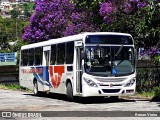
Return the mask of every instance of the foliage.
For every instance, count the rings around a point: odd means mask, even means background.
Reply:
[[[34,2],[30,2],[28,3],[27,3],[23,5],[19,5],[18,7],[23,10],[24,13],[23,13],[26,18],[29,18],[33,13],[34,7],[35,9]]]
[[[32,15],[31,14],[28,10],[24,10],[24,15],[27,19],[28,18]]]
[[[107,2],[103,2],[101,5],[100,11],[100,15],[104,17],[103,20],[108,24],[109,24],[114,21],[118,21],[116,20],[119,19],[119,16],[127,16],[132,14],[136,12],[147,5],[146,0],[141,1],[137,0],[118,0],[120,1],[114,0],[108,0]]]
[[[160,87],[155,87],[154,90],[154,95],[155,97],[160,99]]]
[[[21,88],[20,87],[18,84],[14,84],[8,85],[1,84],[0,87],[0,88],[5,89],[17,90]]]
[[[100,2],[104,0],[93,0],[95,1],[91,0],[71,0],[72,3],[77,4],[75,5],[82,8],[86,8],[90,9],[94,6],[96,6],[94,5],[98,3],[98,6]]]
[[[80,11],[71,14],[70,19],[70,24],[69,22],[64,33],[62,34],[65,36],[67,36],[82,33],[80,32],[95,31],[99,31],[98,25],[96,29],[96,25],[92,24],[93,19],[92,18],[93,14],[86,10],[85,11],[79,10]]]
[[[156,64],[160,62],[160,54],[159,56],[155,56],[154,59],[154,61]]]
[[[12,18],[17,18],[18,16],[19,14],[20,16],[20,11],[19,11],[15,9],[11,10],[9,14],[10,14]]]
[[[154,90],[147,92],[136,93],[135,96],[139,98],[146,98],[146,97],[150,99],[151,98],[153,98],[155,94],[154,95]]]
[[[156,66],[157,68],[158,66],[158,65],[160,62],[160,48],[159,50],[158,46],[154,46],[154,47],[147,48],[142,50],[141,48],[140,52],[140,56],[143,58],[146,58],[144,57],[148,56],[148,59],[145,60],[151,60]]]
[[[141,2],[138,0],[122,0],[118,1],[114,0],[108,0],[108,2],[103,2],[99,11],[100,15],[104,17],[103,18],[104,23],[102,24],[101,25],[101,31],[119,32],[125,33],[129,33],[133,36],[136,41],[136,44],[138,47],[139,43],[139,42],[137,38],[137,31],[135,30],[137,25],[141,20],[141,19],[145,14],[144,10],[146,5],[147,5],[147,2],[144,0]]]
[[[0,46],[1,50],[3,50],[7,48],[9,48],[8,40],[8,36],[9,37],[7,32],[8,30],[7,29],[7,25],[8,21],[6,19],[5,23],[4,21],[1,17],[0,19]]]
[[[140,67],[137,71],[137,92],[141,93],[144,92],[151,92],[154,88],[154,87],[158,86],[156,87],[160,86],[160,79],[159,81],[160,75],[160,69],[154,68],[141,68],[140,70]]]
[[[18,41],[17,42],[14,46],[13,45],[10,49],[10,51],[13,52],[17,52],[17,58],[16,56],[17,64],[18,65],[19,65],[20,57],[20,52],[21,46],[29,44],[25,41],[25,42],[20,40]],[[19,70],[19,67],[18,68]]]
[[[23,35],[22,39],[30,42],[30,43],[47,40],[47,39],[56,38],[76,34],[81,32],[92,31],[102,31],[117,32],[130,33],[134,37],[137,47],[145,46],[145,47],[158,45],[160,40],[159,35],[160,29],[159,25],[160,17],[159,3],[158,0],[118,0],[120,1],[114,0],[93,0],[95,1],[87,0],[70,0],[63,0],[65,1],[59,0],[48,0],[44,1],[40,0],[36,0],[35,12],[30,19],[30,25],[25,28],[25,32]]]
[[[104,23],[102,24],[101,25],[101,31],[107,31],[120,32],[129,33],[134,37],[137,47],[146,47],[158,45],[160,41],[159,35],[160,29],[159,21],[160,21],[160,8],[158,0],[122,0],[118,1],[114,0],[108,0],[107,2],[103,2],[101,5],[101,7],[99,12],[101,16],[103,16]]]
[[[34,2],[31,2],[26,4],[14,6],[14,7],[15,8],[8,13],[12,16],[10,17],[14,19],[18,18],[19,15],[23,15],[26,17],[24,18],[29,18],[33,13],[34,6]]]
[[[160,2],[157,1],[159,0],[148,0],[148,4],[145,8],[145,13],[140,20],[138,24],[136,24],[135,29],[135,30],[137,33],[137,41],[140,46],[148,47],[153,46],[158,46],[156,47],[160,46],[160,21],[159,23],[160,19]]]
[[[149,69],[143,68],[145,69],[139,70],[141,69],[138,69],[137,74],[137,91],[141,93],[146,92],[154,92],[155,97],[158,98],[158,96],[157,96],[160,89],[156,89],[160,86],[160,71],[159,67],[160,63],[160,49],[156,46],[152,47],[150,47],[143,50],[141,48],[140,55],[143,56],[149,56],[150,59],[146,59],[145,62],[148,64],[146,64]],[[153,63],[152,67],[151,64],[151,63]]]
[[[42,41],[54,38],[62,37],[64,36],[76,34],[81,32],[92,31],[97,31],[100,29],[96,29],[99,27],[94,24],[93,23],[92,15],[93,15],[90,11],[86,10],[79,9],[75,7],[76,6],[69,1],[71,0],[48,0],[44,1],[40,0],[36,0],[35,3],[36,7],[35,8],[35,13],[31,16],[30,21],[30,25],[25,28],[25,31],[22,38],[24,39],[22,40],[28,41],[31,43]]]
[[[0,84],[0,89],[12,90],[16,90],[27,91],[31,91],[29,89],[22,87],[18,84]]]
[[[99,13],[100,5],[103,1],[106,1],[104,0],[71,0],[79,10],[80,9],[84,10],[82,9],[90,11],[93,15],[92,18],[93,16],[93,23],[96,23],[98,26],[98,30],[103,22],[102,18]]]
[[[34,2],[30,2],[21,6],[18,6],[24,10],[33,11],[35,7],[34,4]]]
[[[22,42],[20,38],[22,35],[23,30],[24,26],[25,26],[29,23],[24,21],[13,19],[9,19],[5,18],[7,19],[0,18],[0,49],[1,47],[0,52],[14,52],[18,50],[20,48],[16,46],[11,46],[10,47],[9,42],[16,42],[16,44],[22,43]]]

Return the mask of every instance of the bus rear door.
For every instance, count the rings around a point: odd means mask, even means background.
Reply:
[[[44,80],[43,85],[43,91],[49,91],[50,90],[49,87],[49,66],[50,54],[51,46],[45,46],[43,49],[43,66],[44,64],[43,71],[43,82]]]

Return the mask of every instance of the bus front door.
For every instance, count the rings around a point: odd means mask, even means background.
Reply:
[[[78,93],[82,93],[82,61],[81,56],[82,52],[82,48],[78,47],[76,49],[76,92]]]

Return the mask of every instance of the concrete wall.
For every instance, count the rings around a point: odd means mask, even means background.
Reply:
[[[18,84],[19,83],[19,79],[18,66],[0,66],[0,84],[3,84],[1,83],[6,84]]]

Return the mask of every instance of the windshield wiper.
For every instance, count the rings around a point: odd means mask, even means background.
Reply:
[[[123,45],[121,46],[120,47],[115,55],[117,57],[121,51],[123,47]],[[120,63],[124,61],[125,60],[121,60],[117,63],[112,63],[114,64],[112,65],[117,67]]]
[[[115,55],[116,56],[118,56],[121,51],[123,47],[123,44],[119,49]]]

